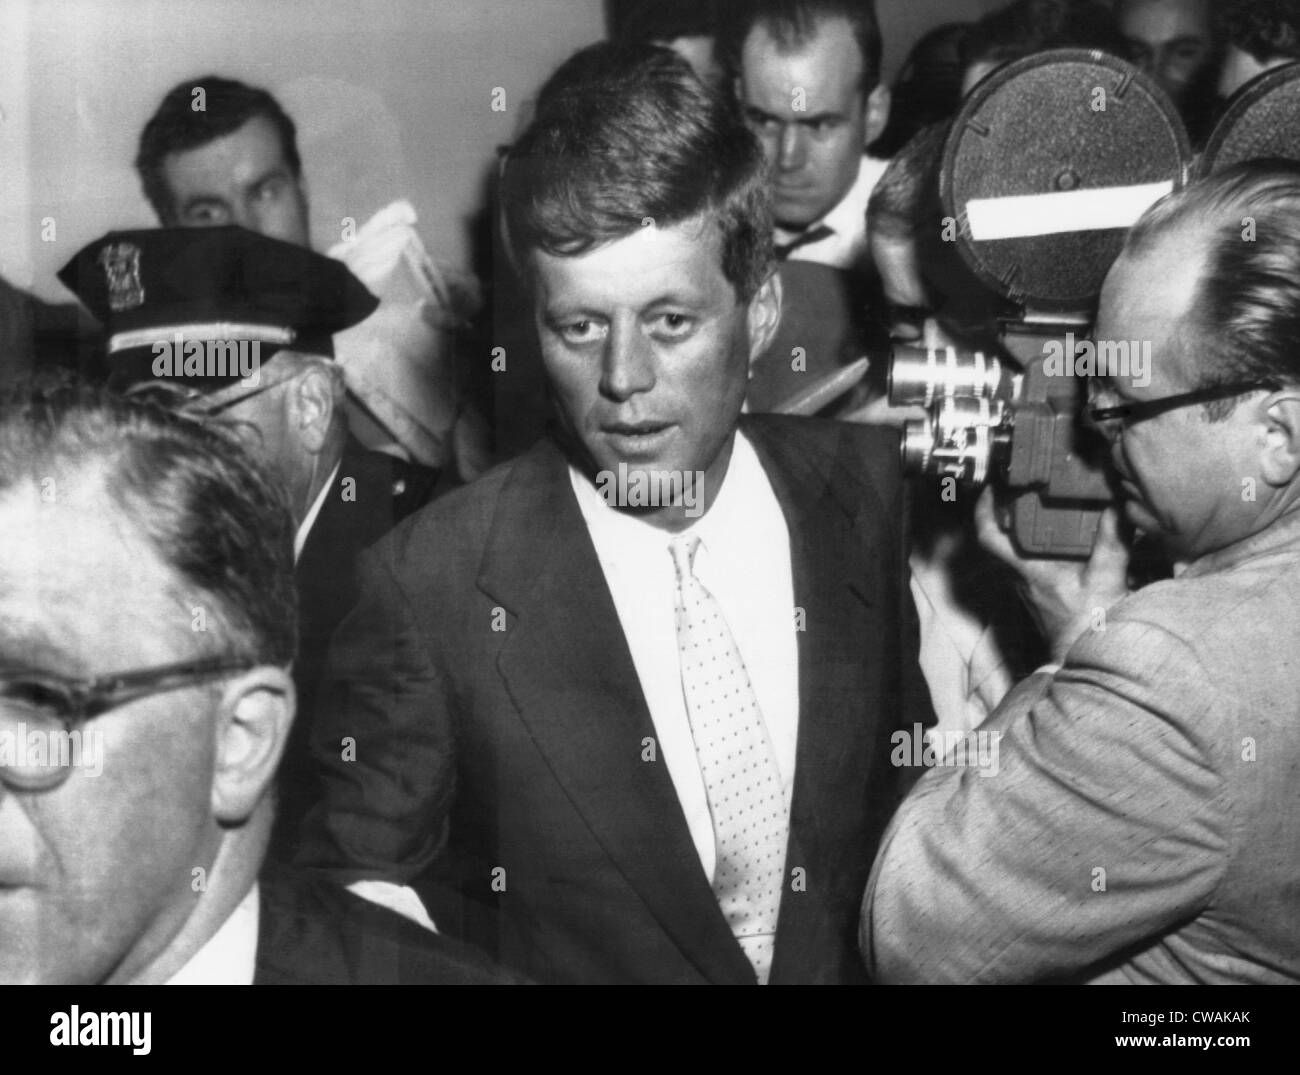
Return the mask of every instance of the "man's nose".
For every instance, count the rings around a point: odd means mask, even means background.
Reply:
[[[231,222],[259,234],[266,234],[261,212],[257,206],[245,200],[236,202],[232,211],[233,218]]]
[[[607,339],[603,361],[601,389],[606,397],[622,403],[637,393],[648,391],[655,383],[653,351],[650,342],[638,326],[611,326]]]
[[[807,157],[805,136],[801,126],[796,123],[782,125],[777,148],[777,166],[779,170],[788,172],[798,170],[804,166]]]

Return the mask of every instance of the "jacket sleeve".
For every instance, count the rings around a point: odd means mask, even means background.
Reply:
[[[1084,636],[1057,675],[1035,674],[1015,687],[974,740],[926,773],[897,813],[881,845],[864,897],[861,937],[863,955],[877,980],[895,982],[1029,982],[1086,976],[1087,969],[1195,915],[1209,903],[1225,871],[1233,840],[1229,793],[1213,759],[1221,746],[1209,731],[1231,707],[1187,646],[1163,628],[1145,622],[1113,621],[1104,632]]]
[[[312,749],[324,793],[304,823],[296,864],[329,872],[336,881],[379,880],[405,885],[435,860],[446,840],[449,810],[455,791],[454,733],[444,674],[437,668],[428,642],[388,556],[387,541],[360,558],[360,599],[334,636],[320,693]]]

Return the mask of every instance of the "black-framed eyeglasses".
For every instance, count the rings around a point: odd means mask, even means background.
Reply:
[[[1212,386],[1153,400],[1134,401],[1107,407],[1099,407],[1089,402],[1085,412],[1089,422],[1095,425],[1116,420],[1129,424],[1148,419],[1170,411],[1201,403],[1206,403],[1260,391],[1276,391],[1279,385],[1269,382],[1242,382]]]
[[[0,669],[0,780],[27,789],[46,789],[62,782],[74,766],[85,744],[67,742],[86,722],[113,709],[145,697],[206,682],[251,669],[259,662],[249,658],[218,656],[85,679],[75,679],[44,672],[19,669]]]
[[[223,413],[234,407],[288,382],[291,378],[282,380],[260,386],[233,398],[211,406],[204,406],[199,402],[190,404],[188,409],[199,412],[205,417],[214,417]]]
[[[127,394],[155,399],[165,407],[201,418],[213,418],[238,405],[291,381],[292,376],[260,385],[247,392],[216,404],[207,404],[209,395],[200,389],[183,387],[175,382],[154,381],[138,384],[127,390]]]

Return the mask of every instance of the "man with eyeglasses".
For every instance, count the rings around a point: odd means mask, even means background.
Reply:
[[[504,979],[484,958],[328,883],[262,867],[275,809],[270,787],[295,711],[290,668],[296,645],[292,548],[294,526],[283,492],[230,431],[145,401],[73,383],[26,386],[0,397],[0,983],[145,983],[206,984],[490,982]]]
[[[1104,286],[1095,327],[1097,339],[1150,342],[1150,379],[1113,377],[1094,383],[1088,417],[1107,440],[1125,520],[1161,541],[1176,565],[1174,578],[1126,593],[1127,556],[1114,510],[1105,516],[1092,557],[1085,565],[1019,561],[982,501],[984,541],[1020,571],[1058,661],[1017,685],[981,729],[999,735],[1000,767],[996,777],[940,766],[918,781],[883,840],[864,899],[861,945],[873,973],[885,981],[1207,983],[1300,981],[1300,922],[1294,907],[1300,876],[1300,815],[1294,785],[1300,766],[1300,678],[1294,664],[1300,649],[1300,351],[1300,168],[1277,161],[1236,166],[1160,201],[1134,227]]]
[[[302,247],[234,226],[199,229],[156,229],[111,233],[82,249],[59,276],[102,323],[112,386],[130,392],[163,390],[178,407],[231,422],[286,488],[297,527],[294,544],[301,649],[294,670],[299,714],[279,780],[280,805],[271,856],[288,862],[296,847],[298,825],[318,793],[310,758],[309,731],[329,637],[357,597],[354,564],[359,552],[433,497],[438,473],[364,448],[351,435],[343,409],[343,382],[333,355],[332,336],[368,317],[379,303],[343,264]]]

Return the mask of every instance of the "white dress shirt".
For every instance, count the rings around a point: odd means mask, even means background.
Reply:
[[[329,477],[320,490],[295,534],[294,549],[294,555],[295,565],[300,557],[311,529],[323,507],[326,498],[334,487],[341,465],[341,458],[331,472]]]
[[[755,691],[781,773],[787,809],[792,795],[798,730],[798,657],[789,535],[784,514],[752,445],[738,432],[727,474],[710,510],[688,528],[701,539],[694,563],[695,575],[720,603]],[[570,478],[621,624],[657,735],[658,755],[667,766],[705,873],[712,882],[716,863],[714,831],[683,694],[674,609],[676,580],[669,544],[675,535],[607,505],[591,482],[571,466]]]
[[[857,178],[843,198],[820,220],[810,225],[808,230],[823,225],[832,229],[832,234],[824,238],[795,248],[789,255],[789,260],[804,260],[842,269],[861,268],[869,261],[866,224],[867,205],[874,187],[888,166],[889,161],[863,155]],[[780,246],[795,240],[800,233],[777,228],[774,236],[776,244]]]
[[[254,982],[260,915],[259,886],[255,883],[244,898],[218,930],[180,970],[168,980],[168,985],[250,985]]]

